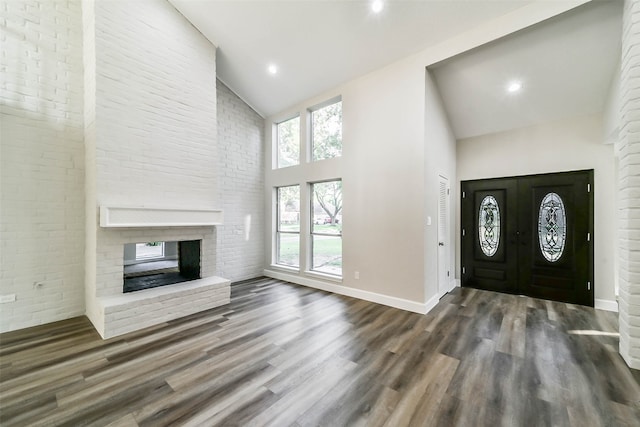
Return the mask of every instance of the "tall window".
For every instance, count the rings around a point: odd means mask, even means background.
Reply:
[[[311,114],[312,138],[311,142],[312,154],[312,160],[314,161],[338,157],[342,156],[342,101],[337,102],[312,111]]]
[[[342,180],[315,183],[311,185],[311,201],[312,223],[311,227],[312,265],[311,270],[341,276],[342,272]]]
[[[299,267],[300,215],[300,187],[297,185],[277,188],[277,207],[276,254],[276,263],[282,265]]]
[[[276,128],[277,138],[277,168],[281,168],[300,164],[300,116],[294,118],[277,124]]]

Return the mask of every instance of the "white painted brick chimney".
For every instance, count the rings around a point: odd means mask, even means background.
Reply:
[[[176,208],[212,209],[217,206],[217,149],[215,49],[167,0],[143,0],[132,2],[99,1],[87,0],[83,12],[85,35],[85,87],[96,89],[85,96],[85,114],[87,222],[85,295],[87,314],[103,337],[109,337],[229,302],[229,282],[216,277],[216,227],[124,228],[103,228],[99,226],[99,206],[138,206]],[[202,240],[201,276],[212,278],[194,293],[193,282],[123,295],[123,245],[127,243],[175,240]]]
[[[640,196],[640,132],[640,1],[625,0],[623,16],[623,30],[620,92],[622,103],[622,117],[620,127],[620,140],[617,147],[619,162],[619,203],[619,246],[618,250],[619,262],[619,309],[620,353],[630,367],[640,370]]]

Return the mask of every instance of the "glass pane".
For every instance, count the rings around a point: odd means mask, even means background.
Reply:
[[[164,242],[149,242],[145,243],[136,243],[136,254],[135,256],[136,260],[158,258],[164,258]]]
[[[312,247],[313,255],[312,269],[316,271],[341,276],[342,274],[342,238],[338,236],[323,236],[313,235],[313,249]]]
[[[277,254],[276,263],[290,266],[299,267],[299,234],[277,233],[278,238],[277,245]]]
[[[298,117],[280,123],[277,126],[277,147],[278,151],[277,156],[277,167],[280,168],[299,164],[300,154],[300,118]]]
[[[342,181],[330,181],[328,182],[316,183],[312,185],[312,213],[313,217],[312,232],[317,233],[341,235],[342,225]]]
[[[277,191],[278,203],[278,231],[290,231],[299,232],[300,228],[300,188],[297,186],[279,187]]]
[[[481,249],[486,256],[492,257],[498,249],[500,237],[500,214],[498,204],[496,200],[493,196],[489,195],[484,198],[480,204],[479,215],[479,241]]]
[[[555,193],[548,193],[542,200],[539,211],[538,226],[539,242],[541,251],[544,257],[550,262],[555,262],[559,260],[562,255],[565,246],[566,238],[566,214],[563,202],[559,195]]]
[[[313,161],[337,157],[340,157],[342,152],[342,101],[319,109],[312,112],[312,143]]]

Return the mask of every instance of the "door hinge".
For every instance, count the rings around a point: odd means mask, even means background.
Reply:
[[[591,191],[591,184],[589,184],[591,183],[587,184],[587,190],[589,194]]]
[[[464,190],[462,193],[462,197],[463,199],[466,198],[466,194]]]
[[[450,275],[450,273],[448,270],[447,272],[447,277],[451,276]]]
[[[587,283],[587,287],[588,291],[591,291],[591,283],[589,280]]]
[[[463,227],[462,232],[462,233],[463,238],[466,234],[466,231]]]
[[[447,189],[447,195],[451,194],[450,193],[450,189]]]
[[[587,241],[590,241],[590,233],[587,233]]]
[[[466,274],[466,269],[463,265],[462,269],[462,273],[463,275]]]

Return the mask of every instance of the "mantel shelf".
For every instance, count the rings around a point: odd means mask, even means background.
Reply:
[[[223,210],[215,209],[162,208],[138,207],[110,206],[100,206],[100,226],[104,228],[133,228],[156,227],[180,227],[203,226],[214,226],[223,224]]]

